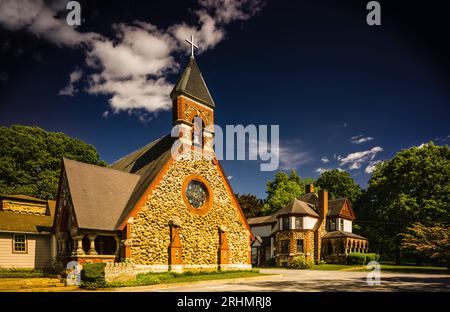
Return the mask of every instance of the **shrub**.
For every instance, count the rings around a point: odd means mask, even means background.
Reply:
[[[347,264],[354,265],[362,265],[366,264],[366,254],[357,252],[355,252],[347,255]]]
[[[65,269],[63,265],[54,258],[53,258],[47,262],[43,270],[45,276],[64,275],[65,273]]]
[[[277,258],[273,257],[269,259],[267,263],[269,265],[267,266],[274,267],[276,266],[276,259]]]
[[[91,289],[106,287],[105,274],[105,269],[106,263],[87,263],[89,264],[84,264],[81,273],[81,287]]]
[[[376,261],[378,262],[380,258],[380,255],[375,253],[369,253],[365,254],[366,256],[366,264],[372,261]]]
[[[371,261],[379,261],[380,257],[378,254],[374,253],[360,253],[356,252],[354,253],[350,253],[347,257],[347,264],[354,265],[363,265],[368,263]]]
[[[26,269],[4,268],[6,269],[0,269],[0,278],[40,278],[45,276],[44,272],[42,270]]]
[[[296,256],[291,260],[289,264],[289,268],[296,269],[308,269],[312,268],[314,264],[314,260],[306,257],[302,255],[297,255],[299,256]]]

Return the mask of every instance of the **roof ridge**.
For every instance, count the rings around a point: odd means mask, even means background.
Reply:
[[[91,164],[79,161],[66,158],[63,158],[64,163],[65,162],[67,161],[76,163],[81,165],[98,168],[98,169],[108,171],[113,171],[121,173],[135,176],[139,176],[139,175],[132,173],[116,169],[112,168],[108,166],[104,167],[105,166],[100,166],[95,164]]]
[[[164,138],[168,136],[168,134],[165,135],[160,137],[154,140],[139,148],[131,152],[116,160],[111,164],[107,167],[111,167],[110,168],[127,157],[131,155],[140,151],[144,152],[144,150],[147,150],[151,145],[155,145],[156,144]]]

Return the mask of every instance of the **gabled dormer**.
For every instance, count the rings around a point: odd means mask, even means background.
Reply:
[[[355,215],[349,200],[345,198],[341,198],[337,199],[329,200],[329,209],[327,217],[327,231],[339,231],[352,232],[352,223],[355,218]]]

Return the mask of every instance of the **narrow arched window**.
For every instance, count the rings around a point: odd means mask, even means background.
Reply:
[[[203,133],[204,127],[204,123],[201,117],[199,116],[195,116],[193,120],[192,135],[192,139],[193,145],[199,147],[203,148],[204,142]]]

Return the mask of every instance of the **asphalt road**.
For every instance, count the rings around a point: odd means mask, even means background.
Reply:
[[[239,281],[216,281],[204,282],[197,284],[179,286],[175,285],[163,288],[141,289],[138,291],[150,291],[155,292],[162,291],[181,292],[185,291],[194,292],[202,292],[253,291],[257,292],[292,291],[349,291],[354,292],[389,291],[432,291],[437,292],[446,291],[450,291],[450,275],[430,274],[381,273],[380,285],[369,286],[367,283],[367,272],[326,271],[304,270],[268,269],[262,269],[260,272],[270,274],[279,274],[270,278]]]

